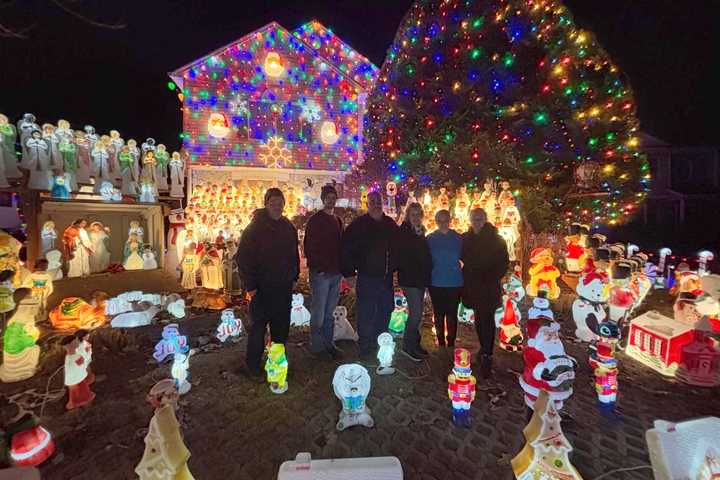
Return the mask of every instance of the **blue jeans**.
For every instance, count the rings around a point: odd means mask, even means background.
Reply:
[[[338,303],[341,277],[340,273],[334,274],[329,274],[311,271],[310,274],[310,282],[312,293],[311,318],[311,330],[310,347],[312,352],[317,353],[335,348],[333,337],[334,335],[334,320],[333,313]]]
[[[422,321],[424,302],[425,288],[405,287],[401,287],[407,299],[408,307],[408,319],[406,325],[403,342],[403,348],[410,352],[414,352],[420,344],[421,337],[420,328]]]
[[[393,276],[375,277],[358,274],[356,287],[357,301],[357,323],[360,352],[366,354],[377,349],[377,338],[379,334],[387,330],[388,324],[394,305]]]

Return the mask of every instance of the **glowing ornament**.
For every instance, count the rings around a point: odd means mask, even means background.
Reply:
[[[189,392],[191,388],[191,384],[188,380],[189,360],[192,351],[185,353],[178,352],[173,355],[173,362],[171,368],[171,375],[175,382],[179,395],[183,395]]]
[[[140,480],[156,480],[160,479],[187,480],[194,479],[187,466],[190,454],[183,441],[180,427],[175,414],[178,397],[177,389],[173,380],[165,379],[154,385],[150,391],[147,398],[155,410],[149,425],[148,432],[144,439],[145,449],[141,460],[135,469],[135,473],[139,476]]]
[[[408,317],[408,308],[407,299],[401,289],[396,289],[394,296],[394,309],[391,313],[388,329],[393,336],[397,337],[401,337],[404,332]]]
[[[377,341],[379,348],[377,355],[379,365],[376,370],[377,375],[390,375],[395,373],[395,368],[392,367],[392,363],[395,350],[395,342],[392,335],[386,332],[382,332],[378,337]]]
[[[591,342],[596,338],[598,326],[607,318],[606,307],[608,299],[608,291],[609,283],[607,275],[603,272],[595,269],[591,259],[586,265],[586,271],[582,274],[576,287],[578,298],[573,302],[572,309],[573,319],[576,325],[575,336],[585,342]]]
[[[541,391],[536,402],[536,408],[530,421],[523,431],[526,442],[522,450],[511,461],[512,468],[517,480],[535,480],[539,479],[554,480],[582,480],[581,476],[571,463],[568,457],[573,448],[561,430],[561,417],[556,408],[555,403],[547,392]]]
[[[243,334],[243,328],[241,320],[235,317],[234,309],[226,309],[221,312],[220,322],[217,328],[216,336],[223,344],[228,338],[232,337],[233,339],[237,338]]]
[[[167,356],[176,354],[177,353],[187,353],[189,349],[187,338],[188,337],[180,335],[179,331],[178,324],[168,324],[163,328],[161,340],[157,343],[154,349],[153,358],[158,362],[163,362]]]
[[[357,334],[350,323],[347,318],[347,307],[340,305],[335,307],[333,312],[334,328],[333,341],[342,340],[348,340],[357,342],[359,338]]]
[[[458,306],[457,318],[459,322],[469,325],[473,325],[475,321],[475,317],[474,310],[466,307],[461,302]]]
[[[503,291],[502,304],[495,312],[494,316],[496,327],[500,329],[499,334],[499,346],[503,349],[509,351],[517,351],[521,350],[524,337],[520,328],[520,322],[522,315],[518,306],[519,302],[521,302],[525,295],[525,291],[519,277],[513,274],[506,283],[502,285]]]
[[[24,302],[19,306],[8,322],[3,335],[3,362],[0,366],[0,381],[7,383],[25,380],[32,377],[36,372],[41,348],[35,344],[40,333],[35,324],[35,318],[41,308],[38,302]]]
[[[63,299],[57,307],[50,312],[48,316],[51,323],[54,328],[59,330],[72,329],[93,329],[103,325],[108,321],[105,313],[108,296],[103,292],[96,291],[92,293],[92,298],[90,304],[78,297],[70,297]]]
[[[720,436],[720,417],[705,417],[697,419],[674,423],[663,420],[655,420],[653,428],[646,431],[646,440],[655,480],[675,480],[679,479],[712,480],[720,477],[720,450],[717,444],[717,440]]]
[[[455,425],[466,428],[471,427],[470,407],[475,398],[476,390],[476,378],[472,375],[471,362],[471,354],[468,350],[461,348],[456,348],[454,354],[454,367],[452,371],[448,376],[448,396],[452,403],[453,414],[452,418]]]
[[[707,268],[708,262],[714,261],[714,254],[709,251],[705,250],[698,253],[698,275],[702,277],[708,273]]]
[[[311,316],[309,311],[304,305],[304,296],[300,293],[292,294],[290,321],[290,325],[298,327],[302,327],[309,326]]]
[[[341,402],[342,408],[336,428],[339,432],[347,428],[357,425],[361,425],[370,428],[374,426],[374,421],[371,415],[371,411],[366,404],[366,400],[371,388],[371,379],[366,369],[362,365],[356,364],[345,364],[338,367],[334,375],[332,384],[334,392],[337,397]]]
[[[282,60],[280,56],[277,52],[268,52],[265,58],[264,63],[264,71],[267,76],[276,79],[285,76],[285,69],[282,63]]]
[[[682,357],[682,351],[685,346],[693,342],[695,336],[694,327],[662,315],[655,311],[650,311],[631,320],[628,335],[628,345],[625,353],[629,356],[664,375],[674,377]]]
[[[536,248],[531,251],[530,262],[532,265],[529,269],[530,281],[526,289],[527,294],[532,297],[537,297],[539,292],[543,290],[547,291],[547,298],[552,300],[560,297],[560,289],[557,284],[557,280],[560,275],[560,271],[553,264],[554,261],[551,250],[547,248]]]
[[[96,395],[90,388],[95,379],[95,375],[88,369],[92,360],[92,349],[90,343],[85,340],[87,332],[83,330],[78,330],[76,334],[65,337],[62,342],[65,349],[64,374],[64,383],[68,390],[68,401],[66,405],[66,410],[87,406],[93,401]]]
[[[270,390],[276,394],[284,394],[288,389],[288,385],[286,380],[288,369],[288,363],[285,352],[285,344],[272,342],[268,350],[268,354],[265,366],[265,370],[267,375],[267,380],[270,385]]]
[[[554,402],[557,409],[561,409],[564,403],[573,393],[572,385],[575,377],[574,369],[576,364],[575,359],[567,355],[559,335],[560,325],[544,313],[546,299],[539,297],[533,301],[536,310],[529,312],[527,327],[528,340],[527,345],[523,351],[524,370],[519,382],[525,393],[525,404],[532,409],[541,391],[547,391]]]
[[[49,431],[39,424],[39,420],[34,415],[27,418],[23,418],[16,424],[8,426],[7,430],[13,430],[17,432],[12,435],[10,441],[9,457],[12,464],[17,467],[34,467],[38,466],[47,460],[55,452],[55,443]],[[23,479],[27,478],[24,476],[17,479]],[[37,478],[41,478],[38,473]],[[33,478],[28,475],[28,479]]]
[[[208,133],[211,137],[219,139],[224,139],[229,135],[230,131],[230,127],[227,119],[223,113],[212,112],[209,117],[207,124],[208,129]]]
[[[320,128],[320,137],[323,144],[330,145],[334,145],[338,141],[340,136],[337,130],[336,124],[332,121],[323,121]]]

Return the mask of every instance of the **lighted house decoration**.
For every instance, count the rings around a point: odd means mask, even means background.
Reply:
[[[682,323],[653,311],[649,311],[642,315],[633,319],[630,324],[626,354],[664,375],[669,376],[674,376],[681,361],[683,349],[686,345],[692,343],[695,337],[695,332],[693,326]]]
[[[182,93],[183,111],[183,145],[188,154],[190,191],[194,185],[239,180],[293,184],[300,189],[308,177],[322,185],[331,177],[341,182],[344,174],[363,161],[363,120],[366,109],[366,99],[378,75],[378,68],[318,22],[314,20],[292,32],[273,22],[169,74]],[[208,166],[247,167],[208,170]]]
[[[714,417],[705,417],[685,421],[678,423],[673,423],[663,420],[655,420],[653,428],[646,432],[646,440],[655,480],[693,479],[711,480],[720,477],[720,449],[718,449],[717,440],[720,436],[720,418]]]

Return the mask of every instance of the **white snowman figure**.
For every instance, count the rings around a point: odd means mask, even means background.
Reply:
[[[157,269],[158,267],[154,252],[152,250],[148,245],[143,250],[142,256],[143,260],[143,269],[148,270]]]
[[[117,202],[122,200],[122,195],[119,189],[115,188],[113,184],[109,181],[105,180],[101,184],[99,188],[99,192],[101,197],[103,201],[112,201]]]
[[[334,341],[343,340],[348,340],[357,342],[359,337],[348,320],[347,317],[347,307],[340,305],[335,307],[333,312],[334,324],[334,330],[333,339]]]
[[[374,427],[374,421],[371,415],[371,411],[366,404],[366,400],[371,388],[371,380],[368,372],[362,365],[356,364],[345,364],[338,367],[334,375],[333,382],[333,389],[336,396],[341,401],[342,407],[336,427],[337,431],[342,431],[347,428],[357,425],[362,425],[369,428]]]
[[[139,202],[146,203],[156,203],[156,192],[154,184],[143,183],[140,187],[140,193]]]
[[[608,278],[605,273],[593,270],[585,273],[580,277],[576,289],[578,297],[573,303],[572,308],[573,319],[576,326],[575,336],[579,339],[588,343],[594,341],[597,337],[597,329],[600,323],[604,321],[607,317],[606,306],[608,299]]]
[[[378,337],[377,342],[379,346],[377,357],[379,364],[376,370],[377,375],[390,375],[395,373],[395,368],[392,367],[392,363],[395,350],[395,341],[391,334],[387,332],[383,332]]]
[[[304,305],[304,296],[300,293],[292,294],[291,313],[291,320],[290,325],[298,327],[309,326],[311,316],[309,311]]]
[[[176,294],[171,294],[163,299],[163,305],[165,305],[165,310],[169,313],[175,318],[179,319],[185,317],[185,301],[180,295]]]
[[[550,301],[546,297],[546,292],[542,289],[538,294],[538,296],[533,299],[533,305],[528,311],[528,318],[545,317],[554,320],[554,314],[550,308]]]
[[[457,314],[458,322],[469,325],[473,325],[475,321],[475,317],[474,310],[466,307],[462,303],[461,302],[458,307],[458,312]]]
[[[179,395],[184,395],[190,391],[192,385],[188,381],[189,360],[191,352],[186,353],[178,352],[173,355],[173,362],[171,368],[171,374],[176,383]]]
[[[216,336],[223,344],[229,337],[237,338],[243,334],[243,328],[242,323],[239,319],[235,317],[234,310],[231,308],[221,311],[220,322],[217,328]]]

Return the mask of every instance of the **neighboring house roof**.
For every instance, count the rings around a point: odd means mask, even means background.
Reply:
[[[644,132],[639,132],[638,136],[641,142],[641,148],[645,149],[650,148],[668,148],[672,147],[672,145],[658,138]]]
[[[184,88],[184,73],[190,69],[205,62],[208,58],[222,54],[232,48],[251,40],[258,34],[273,30],[281,30],[298,43],[298,50],[302,51],[306,48],[315,52],[316,56],[325,60],[331,68],[338,71],[342,76],[358,86],[360,90],[370,90],[378,73],[378,68],[363,56],[343,42],[339,38],[317,21],[309,22],[291,33],[279,24],[274,21],[189,63],[169,73],[170,78],[182,89]]]

